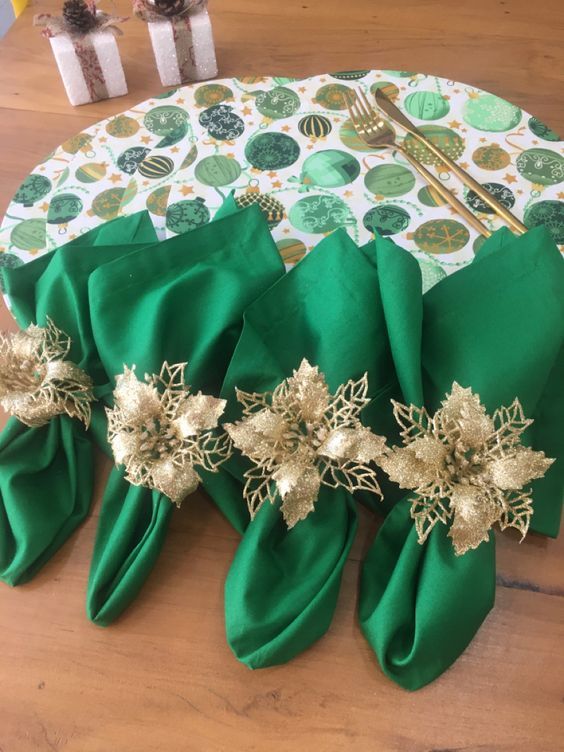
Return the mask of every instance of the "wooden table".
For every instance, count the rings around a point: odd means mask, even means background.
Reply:
[[[99,503],[87,522],[30,584],[14,590],[0,585],[2,656],[0,660],[0,752],[145,752],[155,750],[190,752],[272,752],[296,750],[374,752],[555,752],[563,749],[562,733],[564,589],[562,585],[564,538],[554,542],[531,534],[522,546],[499,535],[497,604],[472,644],[453,668],[431,686],[411,695],[385,679],[359,629],[355,609],[360,564],[378,525],[365,513],[344,577],[337,612],[327,636],[288,665],[252,673],[232,657],[224,638],[222,587],[238,538],[206,498],[197,497],[175,515],[165,550],[139,599],[113,627],[103,630],[86,621],[84,598]],[[403,0],[386,4],[372,0],[289,0],[274,2],[215,0],[211,5],[221,75],[307,75],[337,69],[382,68],[424,71],[488,89],[526,108],[559,132],[564,132],[564,6],[560,0],[504,0],[461,3]],[[96,121],[141,101],[160,89],[144,24],[132,19],[120,44],[131,94],[126,97],[75,109],[67,101],[47,43],[30,24],[39,5],[26,11],[0,44],[0,212],[4,211],[18,184],[44,155],[68,137]],[[99,460],[98,490],[102,490],[109,463]],[[128,2],[117,0],[115,12],[130,13]],[[3,309],[0,320],[3,328],[14,326]],[[55,11],[57,4],[48,0],[39,9]]]

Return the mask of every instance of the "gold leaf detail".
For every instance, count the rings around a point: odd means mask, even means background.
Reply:
[[[360,423],[360,411],[369,402],[367,374],[357,381],[351,380],[338,388],[332,396],[323,374],[304,359],[297,370],[272,391],[260,394],[236,391],[238,400],[243,406],[243,420],[225,426],[235,446],[255,464],[245,475],[244,495],[252,518],[266,501],[273,503],[280,497],[283,516],[289,529],[312,512],[322,484],[335,488],[341,485],[351,493],[357,490],[366,490],[381,496],[375,472],[368,464],[381,456],[385,448],[385,439],[374,434]]]
[[[71,339],[48,318],[45,327],[31,325],[25,330],[12,334],[0,334],[0,402],[5,410],[26,425],[33,427],[44,425],[54,416],[64,414],[81,420],[88,428],[91,416],[91,403],[94,399],[91,378],[75,364],[64,359],[70,351]]]
[[[393,402],[394,415],[401,428],[404,446],[388,448],[378,463],[400,487],[413,490],[411,515],[414,520],[419,542],[423,543],[436,523],[450,524],[449,534],[457,556],[475,548],[489,537],[489,531],[496,522],[502,530],[513,526],[526,536],[532,514],[532,501],[529,493],[522,488],[536,478],[542,478],[554,460],[521,444],[522,434],[533,421],[525,418],[521,404],[517,399],[508,407],[501,407],[490,417],[476,394],[454,382],[450,392],[432,418],[424,409]]]
[[[108,418],[108,437],[116,463],[124,465],[127,480],[134,485],[139,485],[158,490],[180,506],[184,498],[196,490],[200,481],[196,466],[210,472],[217,472],[221,464],[231,456],[232,446],[228,434],[216,430],[225,406],[225,401],[199,392],[193,396],[184,382],[185,363],[170,365],[165,361],[159,374],[145,375],[144,381],[140,381],[135,374],[135,367],[124,367],[124,372],[116,377],[116,387],[114,391],[114,408],[106,410]]]

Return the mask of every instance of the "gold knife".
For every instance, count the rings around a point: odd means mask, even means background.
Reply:
[[[501,217],[510,225],[513,230],[521,234],[527,232],[528,228],[522,223],[488,191],[428,139],[379,88],[375,93],[376,102],[380,109],[393,121],[401,126],[434,154],[469,188],[474,191],[479,198],[486,203]]]

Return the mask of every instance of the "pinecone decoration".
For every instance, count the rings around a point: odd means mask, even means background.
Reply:
[[[181,13],[185,10],[187,5],[190,6],[194,4],[189,0],[154,0],[154,4],[156,9],[165,16],[172,17]]]
[[[66,0],[63,7],[63,17],[67,25],[71,31],[79,32],[85,34],[92,30],[96,25],[96,15],[89,8],[84,0]]]

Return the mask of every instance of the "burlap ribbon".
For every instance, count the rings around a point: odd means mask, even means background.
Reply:
[[[36,14],[33,21],[35,26],[43,27],[42,35],[49,38],[64,34],[68,36],[72,43],[87,86],[91,101],[98,101],[109,97],[106,81],[92,38],[93,33],[107,30],[115,36],[123,34],[122,30],[117,25],[127,20],[127,17],[117,17],[101,12],[96,12],[96,25],[86,33],[82,33],[76,29],[69,26],[62,16],[54,16],[50,14]]]
[[[133,9],[136,16],[147,23],[167,21],[172,25],[173,38],[180,75],[182,80],[190,79],[195,62],[191,33],[190,14],[207,5],[207,0],[185,0],[178,11],[172,15],[159,8],[147,0],[133,0]]]

